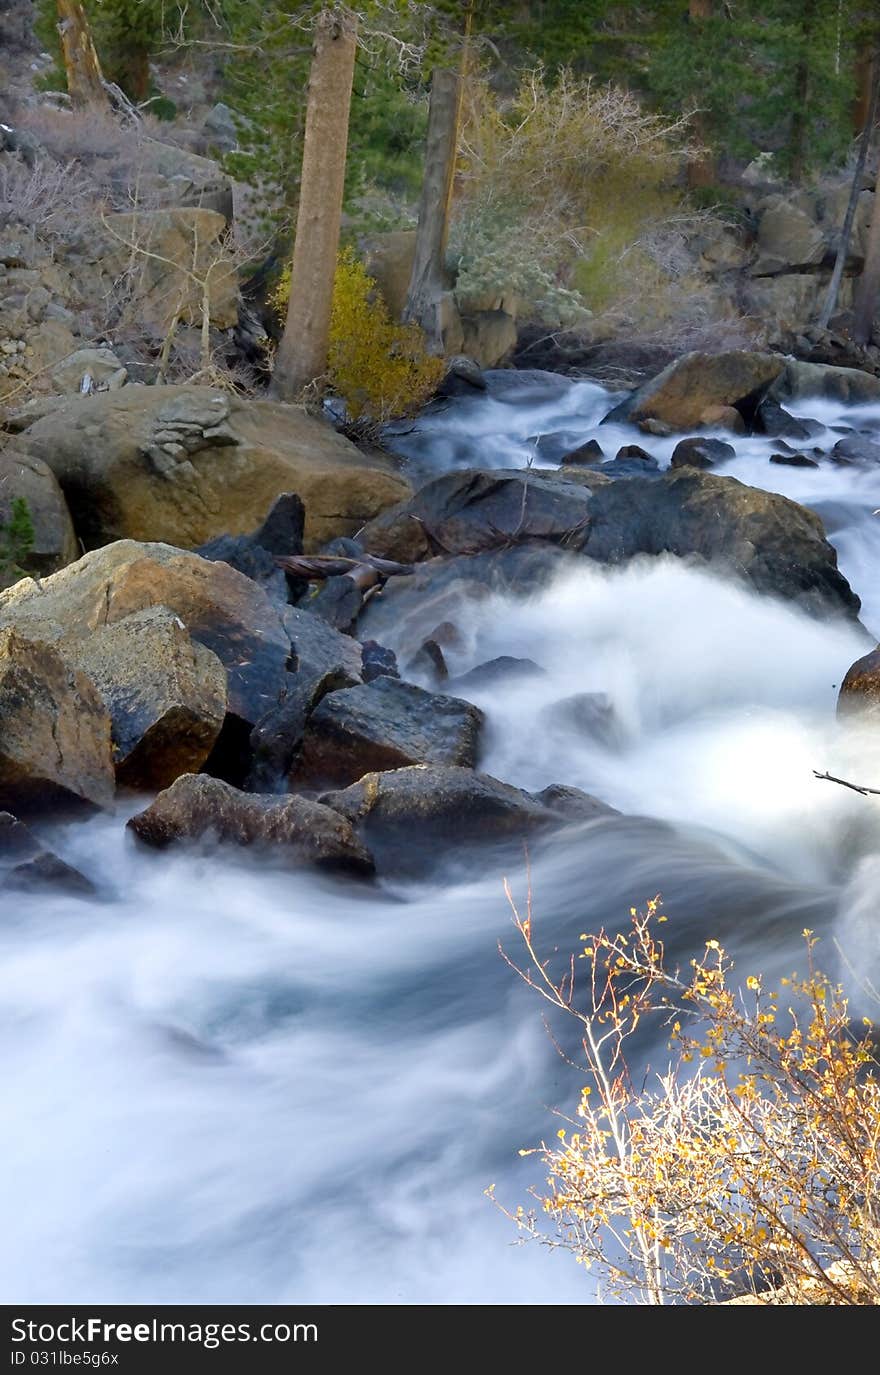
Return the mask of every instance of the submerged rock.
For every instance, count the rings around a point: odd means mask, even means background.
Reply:
[[[26,825],[8,812],[0,812],[0,890],[29,892],[48,888],[65,891],[83,897],[93,896],[97,890],[90,880],[51,851],[44,847]]]
[[[175,843],[198,841],[231,844],[268,852],[276,859],[297,867],[318,867],[369,877],[375,870],[374,860],[345,817],[336,810],[301,797],[247,794],[216,778],[192,774],[180,777],[146,809],[131,818],[127,824],[142,842],[161,849]]]
[[[672,453],[670,466],[674,468],[685,466],[701,469],[707,469],[735,458],[736,452],[734,446],[718,439],[706,437],[692,437],[680,441]]]

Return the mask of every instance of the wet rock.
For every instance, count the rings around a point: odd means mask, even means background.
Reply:
[[[880,444],[863,435],[853,434],[838,441],[831,451],[830,458],[832,462],[841,466],[874,466],[880,463]]]
[[[623,729],[610,697],[603,693],[589,692],[575,694],[548,705],[541,713],[541,721],[551,729],[582,736],[608,747],[618,746],[623,740]]]
[[[564,465],[579,465],[599,463],[604,461],[605,455],[601,445],[594,439],[590,439],[575,449],[565,454],[560,461]]]
[[[275,859],[293,866],[337,870],[363,876],[371,875],[375,868],[372,856],[354,832],[350,823],[338,811],[298,796],[265,796],[243,793],[228,784],[205,775],[184,775],[158,796],[149,808],[131,818],[128,824],[140,841],[160,849],[175,843],[200,841],[242,846],[270,854]]]
[[[26,825],[8,812],[0,812],[0,891],[33,891],[47,889],[61,890],[84,897],[93,896],[97,891],[89,879],[43,846]]]
[[[393,651],[374,640],[364,640],[361,645],[363,665],[362,676],[364,682],[369,683],[382,676],[387,676],[396,678],[400,676],[396,655]]]
[[[13,440],[17,450],[43,460],[57,477],[68,500],[79,535],[89,548],[123,538],[166,541],[184,549],[194,549],[219,536],[253,532],[281,494],[297,492],[305,508],[304,548],[311,551],[336,535],[349,535],[390,506],[407,498],[411,489],[388,459],[366,456],[326,422],[292,405],[241,398],[216,388],[198,386],[126,387],[118,391],[68,399]]]
[[[111,748],[111,721],[106,707],[91,680],[65,660],[52,644],[26,638],[13,627],[0,627],[0,808],[16,811],[48,810],[86,804],[97,807],[110,807],[115,787]]]
[[[405,674],[406,678],[419,677],[425,677],[437,684],[443,682],[449,678],[448,669],[442,648],[437,641],[429,637],[422,644],[417,652],[405,667]]]
[[[691,437],[680,441],[673,452],[670,466],[674,468],[684,466],[707,469],[735,458],[736,452],[734,446],[720,440],[712,438]]]
[[[376,857],[381,872],[413,875],[430,871],[451,849],[457,858],[470,849],[521,842],[532,835],[564,824],[572,816],[557,805],[548,806],[532,795],[485,774],[475,773],[470,768],[428,765],[371,773],[343,790],[324,793],[320,802],[340,812],[358,831]]]
[[[532,660],[510,656],[499,656],[476,667],[451,681],[448,685],[449,690],[466,692],[480,691],[502,684],[525,681],[546,676],[546,671]]]
[[[619,816],[620,812],[574,786],[552,785],[533,795],[536,801],[561,816],[574,821],[591,821],[606,817]]]
[[[363,528],[358,538],[367,552],[402,562],[414,562],[436,553],[453,555],[480,552],[534,537],[576,548],[583,539],[591,495],[588,487],[572,481],[559,481],[555,474],[534,473],[528,470],[502,471],[462,470],[446,474],[427,483],[410,501],[389,511]]]
[[[855,662],[846,673],[838,695],[837,712],[840,718],[862,717],[873,723],[880,720],[880,645]]]
[[[675,429],[689,429],[702,424],[715,423],[718,407],[733,407],[749,419],[769,386],[780,374],[785,366],[784,358],[773,354],[734,351],[716,355],[694,352],[682,356],[612,409],[603,422],[629,421],[634,422],[649,418],[661,420]]]
[[[326,695],[308,719],[301,755],[292,777],[297,786],[345,787],[368,773],[395,769],[418,763],[474,766],[483,714],[471,703],[449,696],[427,692],[415,685],[383,676],[370,683]]]
[[[779,452],[771,455],[769,461],[774,464],[786,466],[805,468],[818,468],[819,465],[817,461],[801,453],[796,452],[788,453]]]
[[[771,398],[765,397],[756,410],[754,426],[756,432],[765,434],[771,437],[798,440],[808,439],[821,432],[824,427],[816,421],[809,419],[800,419],[791,415],[777,402]]]
[[[880,400],[880,377],[849,367],[838,367],[822,364],[789,359],[784,369],[768,390],[768,397],[783,404],[787,401],[811,397],[822,397],[848,404],[861,404]]]
[[[680,557],[693,556],[749,582],[756,590],[792,601],[813,614],[858,616],[860,601],[838,569],[836,552],[826,539],[822,523],[814,513],[784,497],[747,486],[735,479],[684,468],[671,470],[657,479],[616,483],[592,495],[590,529],[584,552],[603,563],[621,563],[639,554],[671,553]]]

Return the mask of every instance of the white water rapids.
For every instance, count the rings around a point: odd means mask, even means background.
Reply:
[[[517,953],[501,876],[523,893],[523,865],[488,858],[480,877],[371,887],[276,872],[237,854],[157,854],[136,849],[119,816],[45,830],[50,844],[102,886],[102,902],[43,895],[3,899],[1,1044],[4,1075],[0,1209],[4,1218],[0,1290],[7,1302],[589,1303],[588,1280],[569,1257],[515,1242],[515,1231],[483,1195],[489,1183],[514,1208],[541,1172],[516,1151],[554,1133],[553,1107],[570,1107],[581,1083],[549,1044],[538,1003],[499,958],[498,940]],[[854,624],[823,622],[665,557],[610,570],[589,564],[529,601],[492,599],[471,606],[466,644],[451,660],[456,674],[500,654],[532,658],[546,673],[472,694],[488,716],[483,770],[529,789],[557,782],[580,786],[624,811],[628,818],[570,827],[534,850],[532,879],[538,943],[574,950],[579,932],[601,922],[624,923],[629,907],[663,894],[671,947],[685,959],[712,935],[731,948],[740,969],[789,972],[798,962],[804,925],[821,935],[820,953],[834,964],[836,937],[853,967],[878,979],[876,896],[880,874],[880,810],[874,802],[813,778],[814,767],[880,786],[880,741],[834,719],[840,678],[870,643]],[[614,399],[593,384],[513,377],[505,394],[455,402],[399,442],[421,466],[521,466],[543,435],[543,462],[596,435],[611,458],[619,443],[638,442],[666,463],[674,442],[598,423]],[[807,503],[823,515],[872,632],[880,631],[880,475],[826,465],[808,471],[769,465],[774,441],[743,438],[725,472]],[[608,694],[621,724],[618,737],[604,746],[567,728],[553,704],[589,690]],[[796,409],[827,424],[880,429],[880,410],[804,401]],[[840,436],[832,430],[808,443],[827,449]]]

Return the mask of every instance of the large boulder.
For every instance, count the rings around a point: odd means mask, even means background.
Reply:
[[[837,554],[826,539],[822,522],[815,514],[787,498],[746,485],[733,478],[684,468],[667,471],[659,480],[639,479],[613,484],[594,494],[591,505],[591,522],[584,553],[604,563],[621,563],[639,554],[671,553],[680,556],[696,556],[749,582],[756,590],[784,598],[815,614],[857,616],[861,603],[837,567]]]
[[[822,230],[805,210],[780,195],[767,196],[760,206],[757,239],[757,256],[750,269],[751,275],[758,276],[789,272],[799,267],[815,266],[822,262],[828,247]]]
[[[225,721],[227,704],[227,671],[216,654],[192,637],[177,614],[164,606],[154,606],[98,628],[95,632],[64,643],[65,657],[85,672],[96,686],[110,713],[117,783],[130,788],[157,790],[170,785],[179,775],[199,770],[209,758]]]
[[[839,692],[837,710],[841,718],[863,717],[872,722],[880,721],[880,645],[853,664],[846,673]]]
[[[612,409],[603,422],[659,420],[676,429],[689,429],[710,422],[711,413],[720,407],[734,407],[749,418],[762,395],[783,370],[786,361],[778,355],[743,351],[734,351],[715,355],[695,351],[682,356]]]
[[[131,621],[133,614],[153,608],[166,608],[179,619],[181,632],[213,653],[225,670],[228,712],[250,730],[285,690],[290,643],[282,618],[258,585],[226,564],[217,564],[165,544],[140,544],[132,540],[121,540],[87,555],[38,585],[26,578],[0,595],[0,628],[13,625],[24,638],[47,638],[88,657],[88,647],[76,649],[99,631],[129,619],[128,627],[114,643],[116,652],[122,654],[121,639],[132,635],[126,653],[136,657],[119,672],[135,674],[137,647],[142,635],[154,642],[169,630],[163,619]],[[163,659],[170,676],[176,672],[172,640]],[[191,670],[207,672],[209,660],[194,658]],[[106,674],[113,675],[113,660],[106,660]],[[172,697],[177,688],[166,679]],[[215,689],[204,687],[210,701]],[[163,665],[154,664],[158,676]]]
[[[52,469],[67,497],[79,535],[89,548],[118,539],[162,540],[188,550],[222,535],[246,534],[259,526],[281,493],[297,492],[305,507],[305,548],[311,550],[338,535],[351,535],[386,508],[408,498],[411,489],[387,459],[366,456],[326,422],[293,405],[242,399],[220,389],[197,386],[132,387],[88,397],[70,398],[9,442],[18,451],[42,459]]]
[[[358,540],[367,552],[402,562],[414,562],[434,554],[471,554],[499,548],[509,542],[540,539],[577,548],[583,537],[590,502],[589,471],[480,470],[458,470],[429,481],[412,499],[391,509],[363,529]]]
[[[880,378],[855,368],[840,367],[789,359],[779,376],[768,389],[768,397],[784,404],[789,401],[812,397],[822,397],[848,404],[861,404],[880,400]]]
[[[579,820],[590,820],[616,813],[575,789],[547,790],[547,800],[465,767],[421,765],[367,775],[343,790],[322,794],[320,802],[340,812],[359,832],[374,854],[383,872],[413,874],[425,871],[452,849],[458,855],[469,848],[521,842],[535,834]]]
[[[164,848],[174,843],[203,841],[232,844],[270,853],[275,860],[295,866],[335,870],[370,877],[375,868],[371,854],[357,837],[350,822],[336,810],[301,797],[249,795],[213,777],[189,774],[180,777],[145,810],[132,817],[127,824],[140,840],[153,847]]]
[[[382,772],[420,763],[474,766],[483,713],[471,703],[453,697],[432,693],[392,677],[380,677],[369,683],[325,695],[308,720],[301,753],[292,778],[297,786],[345,787],[371,772]]]
[[[10,521],[13,503],[19,499],[25,500],[33,527],[34,537],[30,550],[19,562],[25,571],[43,576],[50,574],[70,563],[78,557],[79,550],[69,510],[58,482],[51,470],[41,459],[7,449],[0,453],[0,548],[4,542],[4,529]]]
[[[209,208],[188,207],[169,209],[140,209],[106,215],[103,221],[102,272],[111,280],[131,276],[139,327],[158,337],[164,337],[177,319],[185,324],[201,325],[206,302],[211,324],[223,330],[234,327],[238,314],[238,277],[231,254],[225,243],[227,225],[223,215]]]
[[[111,723],[108,711],[96,688],[87,676],[72,667],[52,644],[30,639],[10,626],[0,627],[0,808],[15,811],[84,805],[109,807],[114,797],[114,773],[111,749]]]
[[[800,333],[816,315],[823,283],[817,274],[792,272],[781,275],[746,279],[740,284],[739,297],[743,312],[758,318],[768,330],[769,335],[773,340],[787,332]]]

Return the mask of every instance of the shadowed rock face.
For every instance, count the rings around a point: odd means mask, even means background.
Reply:
[[[804,609],[818,615],[843,614],[856,618],[861,603],[837,567],[837,553],[825,538],[822,523],[813,513],[784,497],[747,486],[730,477],[720,477],[686,468],[670,471],[658,481],[636,479],[606,487],[593,495],[590,508],[591,522],[584,553],[602,563],[621,563],[639,554],[695,555],[748,581],[757,591],[793,600]]]
[[[276,861],[296,867],[317,867],[370,877],[376,869],[371,855],[355,833],[349,821],[333,809],[301,797],[246,794],[228,784],[205,775],[184,775],[158,796],[152,805],[129,820],[128,825],[141,841],[158,849],[182,842],[229,843],[270,854]]]
[[[0,891],[29,892],[45,889],[58,889],[83,898],[94,896],[97,891],[89,879],[42,845],[28,827],[8,812],[0,812]]]
[[[484,714],[470,703],[456,698],[432,693],[392,677],[380,677],[369,683],[325,695],[308,720],[300,758],[292,778],[298,786],[346,786],[369,772],[391,770],[418,763],[446,764],[472,767],[476,763],[479,733]]]

